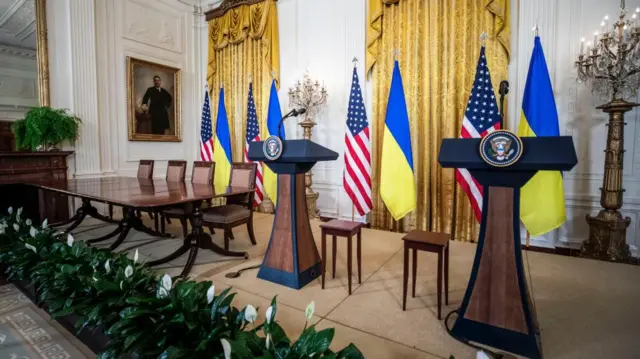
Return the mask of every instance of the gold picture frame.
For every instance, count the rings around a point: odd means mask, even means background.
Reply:
[[[126,83],[127,97],[128,129],[129,141],[137,141],[178,142],[182,142],[181,131],[182,124],[181,117],[181,69],[126,56],[127,79]]]
[[[50,106],[49,83],[49,72],[48,49],[48,40],[46,16],[46,0],[35,0],[36,30],[36,48],[37,70],[38,86],[39,106]]]

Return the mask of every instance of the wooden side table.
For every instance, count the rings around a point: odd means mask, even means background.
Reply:
[[[404,242],[404,260],[403,283],[403,311],[406,311],[407,292],[409,257],[409,249],[413,250],[413,265],[412,272],[413,276],[412,287],[412,297],[415,297],[417,270],[417,251],[420,250],[439,254],[438,255],[437,284],[437,296],[438,318],[440,321],[441,317],[442,276],[444,268],[445,304],[448,305],[448,285],[449,263],[449,243],[450,235],[442,233],[415,230],[410,232],[402,238]],[[443,265],[443,256],[444,258],[444,267]]]
[[[325,284],[326,260],[326,235],[332,235],[332,258],[333,278],[335,279],[336,268],[337,236],[347,237],[347,250],[348,284],[349,296],[352,291],[351,277],[352,273],[352,237],[357,234],[357,255],[358,277],[358,283],[361,284],[361,229],[364,225],[363,223],[339,220],[332,220],[320,225],[322,237],[322,287],[324,290]]]

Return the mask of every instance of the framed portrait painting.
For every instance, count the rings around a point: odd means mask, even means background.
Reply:
[[[136,141],[154,141],[181,142],[181,70],[179,69],[134,58],[127,56],[127,88],[128,126],[129,140]]]

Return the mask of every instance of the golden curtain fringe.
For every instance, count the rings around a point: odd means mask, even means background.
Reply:
[[[453,169],[442,169],[436,161],[442,139],[459,137],[464,114],[473,82],[481,44],[479,35],[494,28],[496,15],[487,9],[487,0],[464,0],[452,2],[413,0],[403,0],[392,6],[383,6],[379,21],[381,33],[377,41],[377,59],[372,69],[373,81],[372,148],[373,210],[371,218],[374,227],[401,231],[417,229],[451,233],[456,240],[471,241],[476,239],[479,227],[466,194],[458,189]],[[417,209],[398,223],[391,217],[379,195],[381,149],[387,105],[394,62],[392,52],[399,49],[399,58],[410,122],[415,180],[417,185]],[[500,81],[507,78],[508,54],[502,42],[495,36],[490,36],[486,43],[487,60],[495,90]],[[508,15],[503,22],[502,34],[509,34]]]
[[[276,1],[272,0],[264,0],[266,1],[251,5],[243,5],[230,9],[222,16],[209,20],[209,45],[207,78],[210,88],[217,88],[213,82],[213,77],[216,72],[216,54],[230,45],[239,45],[248,38],[261,42],[264,71],[270,74],[274,71],[277,84],[279,81],[279,37]]]

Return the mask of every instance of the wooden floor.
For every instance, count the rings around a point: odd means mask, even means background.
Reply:
[[[316,301],[316,311],[311,322],[321,328],[336,327],[336,334],[332,347],[338,349],[353,341],[368,358],[448,358],[451,354],[458,358],[475,358],[475,351],[451,338],[436,317],[436,255],[419,252],[417,297],[408,299],[406,313],[401,310],[403,261],[401,234],[363,228],[363,283],[359,285],[354,271],[352,296],[347,295],[346,245],[344,237],[338,240],[337,278],[326,277],[326,289],[321,290],[320,278],[298,291],[255,278],[258,270],[245,271],[238,279],[225,278],[226,273],[261,263],[272,226],[272,215],[257,214],[255,220],[257,246],[251,246],[245,228],[238,228],[230,247],[234,250],[248,250],[250,260],[231,260],[201,251],[191,275],[193,279],[214,281],[217,293],[231,286],[237,294],[235,305],[242,307],[249,303],[259,308],[260,320],[274,295],[278,296],[279,310],[276,318],[290,336],[297,337],[305,326],[304,310],[309,302]],[[636,266],[601,262],[566,256],[526,251],[524,261],[541,327],[544,358],[639,358],[640,288],[640,267]],[[476,244],[453,242],[451,246],[450,305],[443,309],[443,315],[460,305],[468,280]],[[131,253],[137,248],[144,260],[151,260],[180,245],[180,239],[158,241],[138,233],[121,248]],[[185,256],[158,269],[176,276],[185,261]],[[76,236],[81,239],[97,236],[110,228],[89,229],[80,227]],[[312,229],[318,247],[320,239],[320,221],[312,221]],[[181,232],[179,226],[171,225],[170,230],[178,236]],[[221,239],[218,235],[214,240],[220,243]]]

